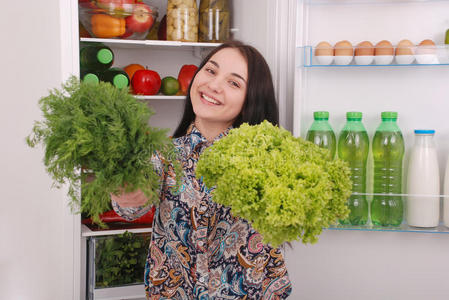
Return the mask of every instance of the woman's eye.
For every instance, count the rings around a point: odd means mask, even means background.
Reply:
[[[241,86],[235,81],[230,81],[230,83],[231,85],[237,87],[238,88]]]
[[[210,73],[211,74],[215,74],[215,71],[214,70],[210,68],[206,68],[206,72]]]

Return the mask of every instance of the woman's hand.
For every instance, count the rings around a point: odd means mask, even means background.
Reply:
[[[147,197],[144,194],[140,189],[136,190],[137,191],[126,193],[122,192],[120,195],[111,194],[111,199],[117,203],[120,207],[137,207],[144,206],[148,201]]]

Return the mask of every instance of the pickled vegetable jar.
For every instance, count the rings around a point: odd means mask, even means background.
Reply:
[[[200,5],[199,37],[199,41],[204,42],[223,42],[229,39],[230,17],[229,4],[229,0],[201,0]]]
[[[198,41],[198,10],[196,0],[168,0],[167,7],[167,40],[177,41],[196,42]]]

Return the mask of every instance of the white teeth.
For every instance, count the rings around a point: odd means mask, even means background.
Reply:
[[[202,94],[202,97],[207,101],[211,103],[219,105],[218,104],[220,103],[218,102],[213,99],[209,97],[204,94]]]

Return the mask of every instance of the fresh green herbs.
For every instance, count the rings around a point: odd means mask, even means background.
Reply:
[[[149,127],[148,122],[152,112],[146,104],[138,102],[127,90],[118,89],[107,83],[100,82],[99,84],[81,83],[73,76],[63,85],[61,90],[55,89],[50,91],[49,95],[40,99],[39,103],[45,120],[35,123],[31,136],[26,137],[28,145],[33,147],[40,143],[45,147],[44,163],[48,172],[54,180],[57,187],[67,182],[73,207],[81,207],[81,212],[92,217],[94,222],[100,223],[99,214],[110,209],[110,193],[118,194],[123,186],[127,192],[141,188],[151,203],[157,203],[160,178],[156,173],[150,159],[156,150],[166,159],[164,167],[168,168],[174,166],[177,172],[180,168],[174,161],[174,148],[165,130]]]
[[[346,202],[351,193],[350,171],[346,163],[338,159],[330,161],[326,150],[302,139],[293,137],[287,130],[276,127],[266,121],[256,126],[245,124],[230,131],[229,135],[217,142],[202,154],[197,166],[197,176],[202,176],[205,184],[209,187],[215,186],[213,193],[213,201],[231,208],[232,213],[251,222],[255,230],[262,234],[264,241],[275,246],[298,239],[305,243],[314,243],[324,227],[346,217],[349,211]]]
[[[101,238],[95,238],[95,277],[96,287],[110,287],[143,282],[144,267],[150,240],[150,235],[139,235],[126,232],[121,235]]]

